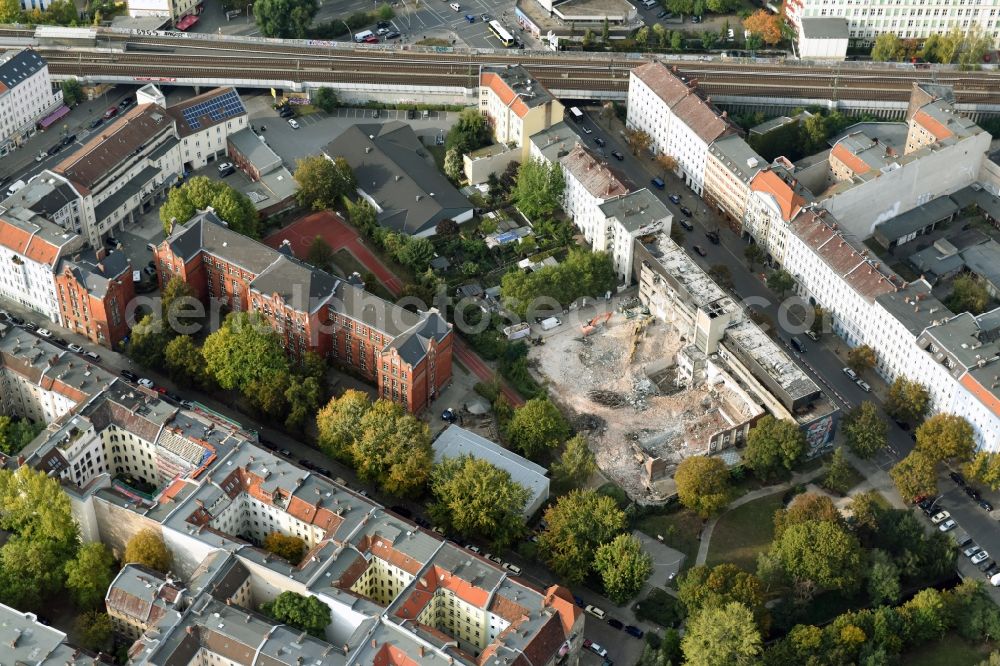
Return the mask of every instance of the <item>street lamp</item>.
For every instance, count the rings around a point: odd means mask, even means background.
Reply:
[[[249,24],[250,20],[250,16],[252,11],[253,3],[248,3],[246,6],[246,13],[247,21]]]

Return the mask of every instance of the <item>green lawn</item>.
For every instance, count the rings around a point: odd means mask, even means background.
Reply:
[[[698,537],[702,527],[702,521],[694,512],[687,509],[679,509],[669,513],[646,516],[639,520],[635,527],[653,538],[663,537],[664,544],[685,554],[685,559],[682,570],[686,569],[692,566],[697,555],[699,542]]]
[[[368,270],[347,250],[343,248],[334,253],[334,263],[348,276],[357,271],[363,278]],[[395,302],[395,297],[380,283],[376,282],[375,284],[366,284],[366,290],[390,302]]]
[[[909,666],[974,666],[987,659],[992,645],[986,644],[972,644],[953,634],[948,634],[941,640],[934,643],[923,644],[913,650],[902,655],[899,663]]]
[[[765,550],[773,539],[773,517],[776,510],[782,508],[782,493],[776,493],[749,502],[721,516],[714,529],[709,547],[706,564],[712,566],[725,562],[733,563],[750,572],[756,571],[757,554]]]

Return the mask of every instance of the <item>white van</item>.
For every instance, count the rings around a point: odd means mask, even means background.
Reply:
[[[363,42],[366,38],[374,36],[374,33],[370,30],[365,30],[354,35],[354,41],[358,43]]]
[[[26,186],[26,182],[22,179],[17,181],[11,185],[8,189],[6,193],[7,197],[13,196],[18,191]]]
[[[650,8],[658,4],[658,0],[643,0],[642,5],[647,8]]]

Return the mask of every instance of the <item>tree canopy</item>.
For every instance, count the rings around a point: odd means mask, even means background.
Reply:
[[[878,35],[871,50],[871,56],[872,60],[880,62],[893,61],[899,60],[904,56],[905,49],[901,39],[894,33],[885,32]]]
[[[169,570],[172,558],[160,534],[150,529],[144,529],[132,536],[127,543],[122,560],[122,564],[136,563],[164,573]]]
[[[503,275],[501,283],[505,306],[522,316],[543,297],[551,298],[561,305],[566,305],[583,296],[603,295],[607,290],[614,289],[617,281],[611,256],[604,252],[592,252],[580,249],[572,249],[564,261],[556,266],[547,266],[527,274],[522,269],[514,269]]]
[[[302,538],[292,535],[286,535],[283,533],[275,531],[268,534],[265,538],[263,546],[268,551],[286,560],[294,566],[300,562],[306,550],[306,544]]]
[[[307,32],[318,9],[317,0],[257,0],[254,4],[253,11],[256,23],[264,37],[303,39],[307,36]]]
[[[849,367],[857,373],[860,374],[874,367],[877,362],[877,357],[874,350],[869,345],[860,345],[853,348],[848,352],[847,361]]]
[[[781,297],[795,285],[793,276],[782,268],[771,273],[768,277],[766,283],[767,287],[772,291],[778,293]]]
[[[207,372],[226,390],[236,389],[245,392],[253,385],[276,375],[287,375],[289,371],[288,360],[278,335],[261,313],[235,312],[227,316],[222,326],[206,338],[202,348]]]
[[[561,207],[565,183],[562,167],[556,160],[550,164],[538,159],[531,159],[521,164],[512,194],[516,206],[529,220],[536,221],[550,217]]]
[[[920,496],[931,496],[937,493],[936,460],[930,455],[923,451],[915,449],[895,465],[890,471],[890,476],[900,494],[905,500],[910,501]]]
[[[787,527],[772,544],[770,553],[780,563],[787,574],[798,583],[811,583],[821,588],[835,590],[853,590],[859,581],[861,558],[860,546],[856,538],[844,528],[828,521],[808,520]]]
[[[325,112],[330,113],[334,111],[339,105],[339,101],[335,91],[331,88],[323,86],[319,88],[313,95],[311,100],[313,104]]]
[[[687,629],[681,644],[685,659],[684,663],[690,666],[751,666],[757,663],[762,651],[762,638],[752,613],[746,606],[736,601],[720,606],[711,606],[698,613],[688,621]]]
[[[764,590],[760,578],[731,563],[725,563],[712,567],[700,565],[690,568],[679,581],[678,590],[678,598],[684,606],[689,616],[694,616],[707,607],[720,607],[732,602],[739,602],[752,612],[758,627],[761,631],[766,632],[770,620],[764,604]]]
[[[74,558],[65,564],[66,586],[70,591],[78,607],[82,609],[95,607],[102,602],[115,574],[113,567],[115,562],[113,554],[103,543],[94,542],[83,545]]]
[[[693,510],[705,519],[719,512],[729,503],[729,474],[725,463],[718,457],[694,455],[686,458],[678,465],[674,477],[680,502],[685,506]]]
[[[859,406],[850,412],[845,420],[844,431],[848,445],[853,453],[863,459],[869,459],[885,448],[887,444],[888,425],[874,403],[870,401],[863,401]]]
[[[805,435],[794,422],[775,418],[770,415],[761,418],[749,432],[744,457],[745,464],[751,468],[758,477],[766,479],[771,477],[780,469],[790,470],[799,460],[805,451],[806,447]]]
[[[292,591],[285,591],[278,595],[273,601],[262,604],[261,611],[265,614],[281,622],[306,632],[316,637],[323,638],[325,629],[331,622],[331,613],[330,608],[316,597],[311,595],[305,596]]]
[[[612,498],[598,494],[592,490],[575,490],[563,496],[545,511],[544,520],[548,526],[541,534],[539,540],[540,553],[554,571],[571,583],[580,583],[594,565],[596,550],[622,532],[625,526],[625,516]]]
[[[349,164],[343,157],[337,157],[332,161],[321,155],[313,155],[297,160],[294,178],[298,186],[296,197],[300,205],[316,210],[332,208],[345,197],[355,197],[357,187],[356,178]]]
[[[490,130],[485,117],[475,109],[465,109],[460,114],[458,119],[449,132],[446,138],[445,145],[447,150],[455,149],[459,155],[466,154],[490,143]]]
[[[40,424],[35,424],[24,418],[14,419],[6,415],[0,415],[0,452],[12,456],[17,454],[41,432],[44,427]]]
[[[338,398],[331,399],[320,411],[317,417],[318,437],[319,445],[328,455],[343,460],[350,458],[352,447],[360,433],[362,420],[371,408],[371,403],[367,394],[356,389],[348,389]]]
[[[506,427],[506,435],[512,446],[528,458],[537,458],[546,451],[560,445],[570,434],[569,425],[556,406],[546,397],[531,399],[517,409]]]
[[[918,422],[924,418],[930,406],[930,398],[928,390],[918,381],[911,380],[903,376],[898,376],[890,386],[885,406],[887,413],[893,418],[913,424]]]
[[[231,229],[252,238],[259,237],[258,216],[252,201],[245,195],[235,190],[224,182],[210,179],[204,176],[197,176],[190,179],[180,187],[170,189],[166,200],[160,209],[159,214],[166,235],[170,235],[173,219],[178,224],[183,224],[193,217],[198,210],[203,210],[210,206],[214,208],[217,217],[226,222]]]
[[[782,39],[782,18],[778,14],[774,14],[765,9],[759,9],[744,20],[743,23],[744,28],[753,35],[757,35],[766,45],[773,46],[779,43]]]
[[[963,417],[946,413],[939,413],[926,420],[916,431],[916,449],[925,453],[936,460],[946,460],[961,463],[969,462],[973,457],[976,448],[973,429],[970,423]]]
[[[551,470],[554,484],[563,489],[569,489],[583,485],[597,469],[594,454],[590,451],[586,437],[582,434],[577,434],[566,441],[565,447],[558,461],[552,465]]]
[[[632,534],[620,534],[611,541],[600,546],[596,552],[594,564],[597,571],[601,576],[605,593],[615,604],[623,604],[637,594],[652,571],[652,559],[643,549],[641,542]]]
[[[497,467],[484,460],[467,455],[454,458],[444,458],[431,472],[430,489],[435,501],[430,508],[431,514],[437,522],[446,524],[465,537],[476,535],[491,541],[497,548],[505,548],[519,538],[524,529],[523,511],[531,495],[529,490],[512,479],[508,472]]]
[[[430,432],[427,424],[405,412],[399,404],[379,398],[364,415],[360,423],[360,429],[350,448],[351,460],[361,479],[376,483],[388,493],[399,496],[414,495],[422,489],[430,474],[433,458],[430,441]]]

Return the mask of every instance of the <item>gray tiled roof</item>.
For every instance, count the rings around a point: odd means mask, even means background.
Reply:
[[[446,321],[436,312],[430,312],[419,324],[395,338],[390,346],[396,348],[401,358],[411,364],[415,364],[426,355],[431,339],[440,342],[446,336],[450,328]]]
[[[317,270],[299,260],[273,250],[271,255],[272,263],[251,282],[250,288],[268,296],[278,293],[286,303],[295,304],[297,309],[302,309],[301,300],[307,297],[309,305],[308,311],[313,312],[330,298],[334,293],[338,280],[325,272]]]
[[[123,252],[111,252],[99,261],[92,251],[79,259],[75,257],[71,260],[65,261],[79,283],[86,288],[88,293],[98,298],[103,299],[107,292],[107,288],[110,281],[126,273],[130,267],[130,262]]]
[[[455,218],[471,211],[472,205],[428,160],[428,154],[409,125],[399,121],[382,124],[352,126],[324,148],[329,157],[344,157],[353,169],[359,188],[372,197],[382,211],[379,217],[379,223],[398,232],[418,234],[434,227],[441,220]]]
[[[0,60],[0,83],[10,90],[46,66],[45,60],[34,50],[25,48],[20,51],[7,51]]]

